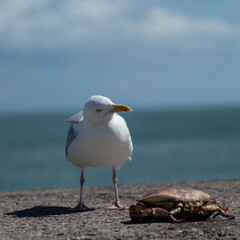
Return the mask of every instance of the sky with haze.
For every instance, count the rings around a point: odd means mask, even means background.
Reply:
[[[109,97],[114,102],[140,108],[153,107],[172,107],[226,105],[240,105],[240,0],[214,0],[210,1],[170,0],[166,1],[119,0],[0,0],[0,113],[13,112],[35,112],[42,111],[81,110],[83,103],[92,95],[99,94]]]

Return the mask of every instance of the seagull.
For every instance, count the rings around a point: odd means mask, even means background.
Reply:
[[[84,174],[85,169],[103,166],[107,166],[112,168],[112,178],[115,195],[115,201],[113,205],[107,209],[127,209],[128,207],[120,203],[118,195],[117,184],[116,169],[119,169],[126,160],[131,160],[131,155],[133,150],[133,146],[129,130],[125,121],[118,113],[122,111],[132,111],[131,108],[125,105],[114,104],[109,98],[100,95],[96,95],[89,98],[85,104],[83,111],[77,113],[65,121],[71,124],[68,132],[65,151],[66,159],[76,166],[81,168],[80,189],[80,199],[78,205],[72,209],[74,210],[81,211],[88,211],[94,209],[86,207],[82,200],[83,186],[85,181]]]

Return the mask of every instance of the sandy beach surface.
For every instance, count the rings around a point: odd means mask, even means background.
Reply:
[[[112,186],[88,187],[84,188],[84,196],[85,204],[90,207],[95,207],[95,211],[83,212],[75,212],[69,211],[69,207],[73,207],[77,204],[79,197],[79,188],[65,189],[50,189],[19,191],[5,192],[0,192],[0,239],[223,239],[240,239],[240,179],[237,180],[218,180],[189,182],[141,184],[135,185],[123,185],[119,186],[119,194],[122,203],[130,205],[137,199],[144,194],[155,189],[170,187],[190,187],[198,189],[210,194],[220,202],[229,206],[229,213],[234,214],[237,219],[231,220],[220,217],[204,221],[176,223],[163,222],[135,224],[131,223],[128,210],[107,210],[107,207],[111,205],[113,201],[113,190]]]

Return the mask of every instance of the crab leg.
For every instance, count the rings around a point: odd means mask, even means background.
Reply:
[[[206,205],[204,208],[206,212],[212,212],[212,213],[216,212],[216,214],[212,216],[214,217],[212,218],[218,217],[216,216],[220,215],[227,218],[232,219],[236,218],[234,217],[236,216],[226,213],[227,209],[227,206],[224,210],[221,206],[218,206],[213,204],[209,204],[211,205]]]
[[[222,216],[230,219],[234,219],[236,217],[234,215],[226,213],[223,209],[220,208],[218,213],[214,216],[214,218],[218,215],[220,214]]]
[[[170,211],[169,210],[169,215],[170,219],[174,222],[178,222],[179,223],[185,221],[185,219],[179,219],[179,220],[174,217],[174,215],[175,215],[179,214],[182,210],[183,206],[182,203],[178,203],[177,206],[177,208],[173,209]]]

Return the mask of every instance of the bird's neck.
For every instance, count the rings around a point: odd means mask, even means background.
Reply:
[[[85,117],[84,115],[83,122],[83,126],[85,127],[94,126],[106,124],[113,118],[113,115],[112,114],[108,116],[104,116],[104,117],[100,119],[96,119],[88,118],[87,116]]]

